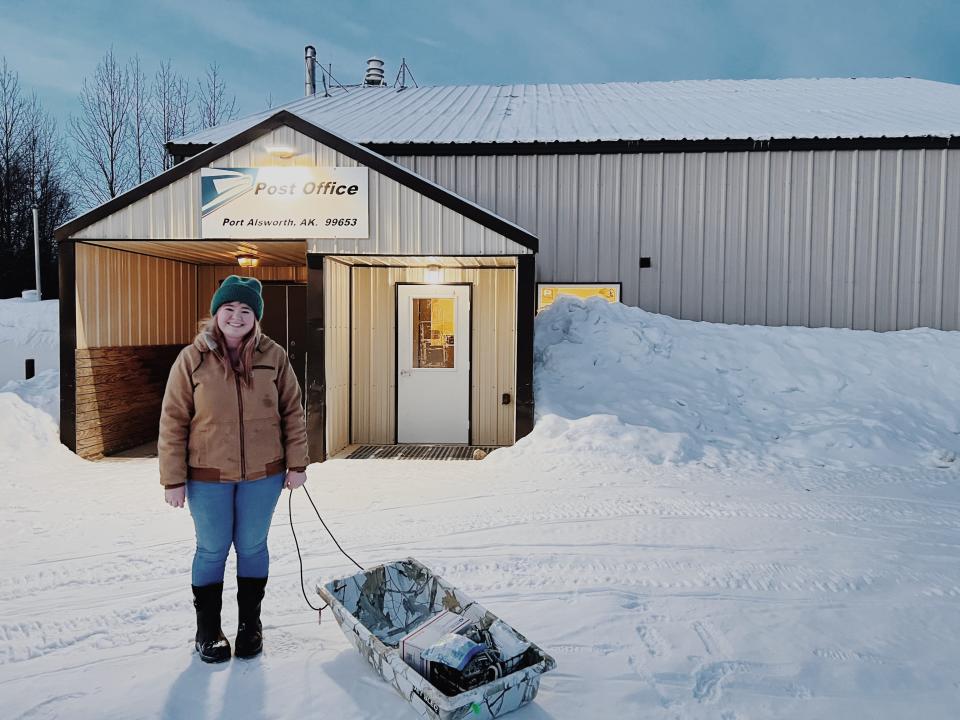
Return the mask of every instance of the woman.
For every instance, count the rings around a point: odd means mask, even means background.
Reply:
[[[171,369],[163,401],[158,444],[160,475],[168,505],[180,508],[186,500],[195,525],[197,543],[192,568],[192,588],[197,616],[196,649],[204,662],[221,662],[231,658],[231,648],[222,631],[220,621],[225,562],[232,543],[237,556],[237,594],[239,621],[235,645],[236,657],[249,658],[262,652],[261,604],[268,574],[267,532],[282,488],[296,489],[305,483],[308,460],[306,428],[299,384],[284,349],[260,332],[263,304],[260,281],[231,274],[214,294],[210,307],[211,318],[205,322],[193,343],[182,350]]]

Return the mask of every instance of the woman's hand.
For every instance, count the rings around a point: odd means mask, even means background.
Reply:
[[[166,488],[164,492],[165,501],[169,506],[180,508],[184,507],[185,501],[185,485],[174,488]]]
[[[306,473],[304,472],[292,470],[287,470],[284,485],[284,487],[292,490],[301,487],[305,482],[307,478]]]

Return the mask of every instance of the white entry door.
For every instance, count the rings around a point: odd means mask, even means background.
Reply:
[[[470,350],[470,285],[415,285],[397,284],[397,438],[399,443],[469,443]]]

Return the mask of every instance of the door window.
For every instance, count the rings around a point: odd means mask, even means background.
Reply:
[[[412,298],[413,336],[413,369],[453,369],[455,353],[455,298]]]

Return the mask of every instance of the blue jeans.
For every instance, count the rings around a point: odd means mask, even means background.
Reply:
[[[267,537],[273,514],[282,489],[285,473],[281,473],[260,480],[231,483],[188,481],[186,487],[188,506],[195,525],[197,545],[192,567],[192,583],[198,587],[223,582],[226,560],[232,543],[237,556],[237,575],[241,577],[264,578],[268,576],[269,560]]]

